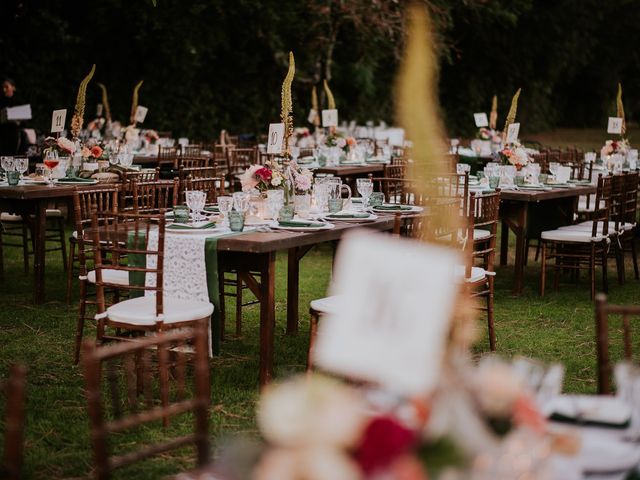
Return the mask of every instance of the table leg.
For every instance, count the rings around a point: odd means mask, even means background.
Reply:
[[[260,386],[262,387],[269,383],[273,376],[274,328],[275,330],[275,252],[270,252],[261,255],[260,270],[262,274],[260,288],[261,293],[260,298],[260,356],[259,379]]]
[[[524,261],[526,253],[526,243],[528,208],[528,202],[522,202],[522,205],[518,212],[517,221],[514,227],[514,232],[516,236],[515,259],[515,265],[513,289],[513,295],[519,295],[522,293],[524,277]]]
[[[298,331],[298,318],[299,296],[299,268],[298,247],[288,249],[288,266],[287,289],[287,322],[286,333],[289,335],[295,335]]]
[[[35,210],[34,236],[34,304],[42,304],[44,300],[45,272],[45,246],[46,224],[46,213],[47,201],[38,201]]]
[[[501,230],[500,253],[500,265],[503,266],[507,265],[508,251],[508,247],[509,227],[506,221],[502,221],[501,226]]]

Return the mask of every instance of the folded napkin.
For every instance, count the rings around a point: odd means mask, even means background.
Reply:
[[[402,205],[382,205],[374,207],[375,209],[380,210],[396,211],[398,210],[407,211],[412,210],[412,206]]]
[[[327,215],[327,218],[333,218],[337,219],[344,218],[355,218],[353,219],[362,218],[369,218],[370,215],[366,213],[335,213]]]
[[[59,179],[58,178],[58,183],[94,183],[96,179],[87,178],[83,178],[74,176],[72,177],[67,177]]]
[[[208,206],[204,208],[204,211],[209,212],[219,213],[219,207],[215,206]]]
[[[217,224],[214,222],[209,222],[207,223],[202,225],[196,226],[194,226],[186,224],[173,224],[169,225],[166,227],[167,229],[180,230],[197,230],[214,228]]]
[[[279,221],[279,226],[284,227],[304,227],[319,228],[324,226],[324,223],[314,222],[310,222],[291,220],[286,221]]]

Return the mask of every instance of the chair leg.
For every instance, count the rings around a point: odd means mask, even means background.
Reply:
[[[542,242],[541,251],[541,265],[540,288],[540,296],[544,298],[545,290],[546,265],[546,255],[547,247],[545,242],[541,241]]]
[[[313,356],[315,345],[316,338],[317,334],[317,328],[319,319],[319,315],[317,311],[310,309],[310,320],[309,339],[309,343],[307,363],[307,372],[311,372],[313,368]]]
[[[75,346],[74,364],[77,365],[79,361],[81,345],[83,334],[85,320],[86,310],[86,296],[87,280],[80,280],[80,292],[79,309],[76,329]]]
[[[488,329],[490,348],[491,352],[496,351],[496,339],[494,323],[494,277],[489,275],[488,280],[488,288],[489,290],[487,296],[487,315]]]
[[[4,260],[3,247],[2,230],[3,226],[4,225],[0,224],[0,281],[4,282]]]
[[[595,266],[596,266],[594,246],[592,245],[591,249],[590,262],[590,290],[591,300],[593,300],[595,296]]]
[[[73,266],[75,254],[75,241],[70,240],[68,262],[68,264],[66,268],[67,280],[66,296],[66,300],[67,304],[71,304],[71,295],[73,283]]]
[[[608,257],[607,253],[606,248],[603,247],[601,255],[602,259],[602,274],[603,292],[608,294],[608,274],[607,269]],[[595,289],[594,292],[594,297],[591,299],[595,298]],[[595,280],[594,284],[595,286]],[[595,275],[594,278],[595,279]]]
[[[559,247],[556,243],[554,246],[555,255],[554,278],[554,290],[558,291],[559,287],[559,283],[562,261],[561,252],[559,251]]]
[[[236,305],[235,324],[236,322],[235,336],[238,337],[241,335],[242,325],[242,312],[243,292],[242,288],[243,284],[239,274],[237,272],[236,281]]]
[[[61,252],[63,268],[66,272],[67,268],[67,256],[66,243],[64,227],[64,219],[65,218],[61,217],[56,219],[57,223],[60,245],[61,243]]]
[[[528,237],[525,241],[525,251],[524,262],[524,266],[526,266],[528,265],[528,261],[530,245],[530,240]]]
[[[541,248],[541,240],[539,238],[536,248],[535,259],[536,263],[539,259]]]
[[[631,252],[633,264],[634,269],[635,279],[638,280],[640,279],[640,274],[638,266],[637,252],[636,249],[635,232],[632,232],[632,236],[630,241],[631,247]]]
[[[219,270],[218,274],[219,282],[219,294],[220,316],[220,331],[219,333],[220,337],[220,341],[224,341],[225,332],[226,324],[225,326],[226,306],[226,300],[224,280],[224,271]]]

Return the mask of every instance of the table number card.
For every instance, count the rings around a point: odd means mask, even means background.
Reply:
[[[454,265],[463,263],[457,252],[443,247],[394,238],[380,234],[355,232],[344,236],[336,259],[332,294],[338,294],[335,312],[323,318],[320,323],[315,358],[321,368],[340,374],[378,383],[396,393],[404,395],[425,394],[434,387],[438,379],[458,290],[458,286],[453,278]]]
[[[307,122],[313,124],[318,116],[318,112],[314,109],[310,109],[307,120],[309,121]]]
[[[487,114],[483,112],[479,113],[473,113],[476,127],[480,128],[483,127],[487,127],[489,124]]]
[[[610,117],[609,116],[608,121],[607,133],[612,134],[622,134],[622,129],[623,119],[620,117]]]
[[[326,109],[322,111],[322,123],[323,127],[334,127],[338,125],[338,109]]]
[[[267,154],[281,154],[283,148],[284,130],[285,128],[284,123],[274,123],[269,125],[268,141],[267,146]]]
[[[520,125],[520,123],[513,123],[508,126],[507,134],[506,143],[516,143],[518,140]]]
[[[96,108],[96,115],[97,117],[101,117],[103,113],[103,104],[99,103]]]
[[[62,108],[61,110],[57,110],[53,111],[52,118],[51,129],[51,133],[58,133],[64,131],[65,125],[67,110]]]
[[[134,118],[135,122],[143,123],[146,117],[148,110],[148,108],[143,106],[137,106]]]

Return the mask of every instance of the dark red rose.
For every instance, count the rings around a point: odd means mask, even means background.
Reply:
[[[257,178],[265,182],[269,182],[271,180],[272,176],[272,172],[269,168],[264,167],[258,170],[257,170],[255,174]]]
[[[366,476],[377,470],[388,468],[396,459],[411,449],[415,444],[417,440],[416,433],[402,425],[392,417],[379,417],[372,420],[367,426],[364,432],[361,443],[355,453],[356,459]]]

